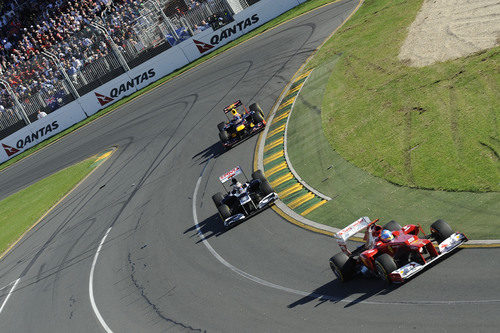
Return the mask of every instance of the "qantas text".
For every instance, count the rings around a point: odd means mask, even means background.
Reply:
[[[255,14],[243,21],[241,21],[235,24],[231,27],[223,30],[220,34],[216,35],[213,36],[210,41],[212,45],[216,45],[223,41],[224,39],[228,38],[232,35],[244,30],[252,25],[257,23],[260,19],[259,20],[258,14]]]

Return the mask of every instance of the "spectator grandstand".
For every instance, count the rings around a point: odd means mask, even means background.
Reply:
[[[38,111],[49,113],[83,95],[176,44],[210,27],[208,19],[221,14],[234,15],[226,0],[88,0],[11,0],[0,3],[0,72],[2,79],[0,83],[0,140],[22,127],[29,121],[36,121]],[[240,0],[241,5],[247,8],[248,2]]]

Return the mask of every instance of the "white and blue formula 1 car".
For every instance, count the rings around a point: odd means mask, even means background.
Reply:
[[[274,201],[278,199],[278,195],[274,190],[263,174],[261,170],[258,170],[252,174],[252,178],[249,182],[239,166],[237,166],[222,175],[219,178],[226,193],[225,195],[219,192],[212,196],[213,201],[223,221],[225,227],[229,228],[236,223],[247,219],[265,209],[271,206]],[[242,184],[235,178],[242,174],[245,176],[246,181]],[[232,184],[227,188],[224,184],[230,181]]]

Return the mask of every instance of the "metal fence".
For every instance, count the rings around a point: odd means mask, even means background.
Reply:
[[[221,14],[227,12],[234,16],[233,12],[225,1],[206,1],[182,14],[177,15],[177,18],[181,20],[184,18],[187,22],[192,30],[196,30],[197,26],[202,26],[208,23],[213,16],[214,15]]]
[[[19,65],[14,72],[1,73],[7,84],[0,83],[0,139],[6,137],[29,123],[37,120],[37,112],[42,111],[49,113],[87,93],[169,48],[187,39],[202,28],[207,28],[210,17],[224,13],[234,14],[226,0],[205,0],[187,11],[167,16],[163,9],[168,5],[168,0],[132,1],[133,7],[125,7],[121,4],[106,11],[98,21],[92,23],[62,42],[46,50]],[[243,0],[229,0],[240,2],[242,8],[249,7],[248,1]]]
[[[7,90],[4,86],[0,91],[0,126],[3,128],[7,128],[14,125],[23,119],[16,113],[14,103],[11,96],[7,91]]]

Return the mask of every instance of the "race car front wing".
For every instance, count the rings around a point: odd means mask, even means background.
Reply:
[[[462,244],[468,241],[467,237],[461,233],[454,233],[449,237],[445,240],[439,244],[439,255],[429,260],[423,265],[415,262],[411,262],[395,270],[389,274],[389,279],[394,283],[402,283],[404,282],[421,271],[432,263],[438,260],[447,254],[455,250]]]
[[[225,148],[231,148],[245,141],[251,137],[255,134],[261,131],[265,128],[265,121],[254,126],[254,128],[249,132],[247,134],[240,138],[232,138],[227,141],[222,143]]]
[[[257,210],[251,212],[251,213],[247,215],[241,214],[243,213],[236,214],[224,220],[224,226],[228,227],[238,222],[251,217],[255,215],[261,211],[266,208],[276,200],[278,199],[278,197],[277,193],[273,192],[266,196],[262,199],[259,202],[257,206]]]

